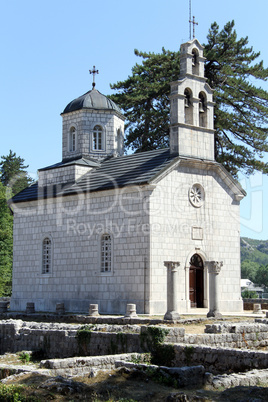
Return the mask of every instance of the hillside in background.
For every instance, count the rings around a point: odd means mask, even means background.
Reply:
[[[260,265],[267,265],[268,263],[268,240],[260,240],[252,239],[245,237],[241,237],[240,241],[241,247],[241,263],[246,260],[247,260],[258,263]]]

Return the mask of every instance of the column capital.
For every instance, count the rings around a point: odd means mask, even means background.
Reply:
[[[223,262],[213,261],[205,261],[205,267],[209,268],[208,269],[209,274],[219,274],[223,265]]]
[[[179,267],[180,266],[180,262],[168,261],[164,261],[164,266],[173,270]]]

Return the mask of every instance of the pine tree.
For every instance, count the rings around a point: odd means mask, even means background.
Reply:
[[[215,130],[216,160],[222,163],[236,177],[239,170],[249,174],[256,170],[268,174],[268,164],[262,160],[264,152],[268,152],[267,134],[268,108],[268,92],[254,85],[267,80],[268,69],[263,68],[263,61],[255,62],[261,54],[253,51],[252,47],[248,47],[248,38],[237,39],[233,21],[227,23],[221,32],[217,23],[212,24],[207,37],[208,42],[205,46],[204,55],[207,59],[205,67],[205,73],[209,84],[214,89],[215,113]],[[160,54],[140,52],[135,50],[136,55],[143,58],[143,63],[134,65],[131,76],[124,80],[110,86],[118,92],[110,97],[124,110],[126,118],[126,146],[136,151],[144,151],[168,146],[169,122],[169,102],[170,82],[179,79],[179,52],[168,51],[163,48]]]
[[[11,295],[12,274],[13,248],[13,218],[11,213],[8,207],[6,197],[6,189],[4,185],[0,182],[0,297],[9,296]]]
[[[162,53],[158,54],[141,52],[135,49],[135,54],[145,60],[140,64],[136,64],[132,69],[132,76],[130,76],[124,81],[111,85],[111,89],[119,89],[118,93],[110,96],[124,111],[125,116],[127,120],[126,125],[126,130],[127,134],[126,141],[126,146],[136,151],[143,151],[167,147],[169,142],[169,101],[170,81],[177,79],[179,74],[179,53],[168,51],[162,48]]]
[[[264,152],[268,152],[267,136],[268,132],[267,126],[268,120],[268,93],[264,90],[250,82],[259,83],[267,80],[268,70],[263,67],[263,60],[253,64],[259,57],[260,53],[255,53],[252,47],[247,47],[249,37],[238,39],[234,26],[234,21],[226,24],[223,30],[219,33],[219,27],[216,23],[212,24],[208,37],[208,43],[205,47],[205,56],[207,60],[205,68],[205,74],[211,87],[215,89],[214,96],[215,106],[215,120],[216,160],[224,164],[227,169],[236,176],[239,169],[249,174],[256,170],[268,174],[268,165],[261,160]]]
[[[3,185],[7,187],[10,191],[11,196],[16,194],[25,188],[34,181],[28,176],[26,170],[28,167],[28,165],[24,165],[24,159],[16,155],[16,153],[10,150],[9,155],[5,156],[1,156],[2,161],[0,163],[0,179]]]

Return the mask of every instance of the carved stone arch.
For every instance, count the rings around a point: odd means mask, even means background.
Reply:
[[[195,248],[193,248],[188,254],[185,261],[185,268],[190,266],[190,260],[192,256],[192,255],[197,254],[202,258],[203,262],[207,261],[208,259],[207,255],[203,250]]]

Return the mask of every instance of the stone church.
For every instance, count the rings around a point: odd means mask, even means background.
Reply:
[[[214,137],[213,120],[214,112],[213,93],[204,76],[204,65],[203,48],[197,40],[193,39],[181,45],[180,75],[177,81],[171,83],[170,148],[128,155],[124,155],[124,117],[119,107],[95,88],[69,103],[62,113],[62,161],[39,170],[39,181],[14,196],[10,204],[14,214],[14,259],[11,310],[24,311],[28,302],[34,302],[36,311],[55,311],[56,303],[64,303],[66,311],[77,312],[87,312],[91,303],[99,304],[99,313],[125,314],[127,302],[136,304],[138,314],[164,314],[167,310],[168,291],[167,280],[167,261],[176,262],[178,267],[175,299],[179,313],[191,312],[193,308],[208,308],[210,299],[209,282],[210,275],[209,262],[218,262],[221,267],[218,277],[217,296],[220,312],[239,312],[243,309],[240,291],[240,203],[246,192],[214,158]]]

